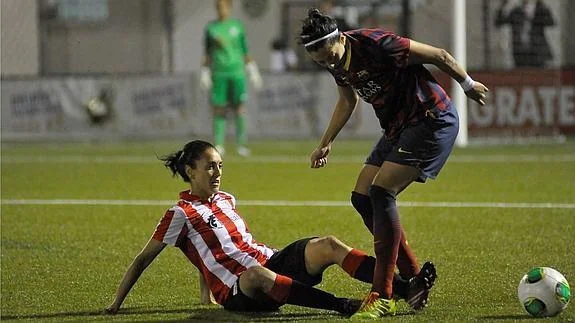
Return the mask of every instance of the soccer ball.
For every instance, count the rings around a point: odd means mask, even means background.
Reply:
[[[567,306],[571,297],[570,287],[567,281],[563,275],[555,269],[547,267],[535,267],[524,276],[519,283],[518,290],[518,297],[521,304],[530,315],[537,317],[555,316],[564,310]]]

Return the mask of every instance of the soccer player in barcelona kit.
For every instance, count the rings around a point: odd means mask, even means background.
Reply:
[[[226,117],[229,107],[235,113],[235,125],[237,145],[237,152],[244,157],[250,154],[247,144],[247,137],[243,105],[247,99],[246,72],[255,88],[259,89],[262,85],[262,80],[255,61],[249,56],[244,27],[240,20],[229,18],[231,6],[230,0],[216,0],[218,19],[207,24],[205,28],[204,44],[205,50],[201,71],[200,81],[202,89],[211,91],[210,100],[213,111],[213,126],[214,142],[219,151],[223,154],[226,131]]]
[[[396,301],[392,298],[394,272],[397,265],[401,276],[420,288],[418,293],[413,294],[407,301],[415,309],[421,309],[426,305],[429,292],[435,280],[435,275],[429,275],[427,271],[435,273],[434,265],[429,262],[420,268],[412,251],[407,242],[405,233],[400,223],[395,197],[415,181],[423,182],[428,178],[435,178],[446,161],[451,151],[459,129],[457,112],[449,97],[423,64],[433,64],[459,82],[468,97],[484,106],[487,89],[482,83],[473,80],[448,52],[380,29],[362,29],[340,32],[334,19],[312,8],[303,22],[300,41],[314,61],[328,70],[333,76],[338,87],[339,97],[329,124],[322,137],[318,146],[311,154],[311,168],[318,168],[326,165],[332,142],[350,117],[360,98],[372,105],[383,132],[364,163],[351,196],[351,203],[362,217],[366,226],[373,235],[376,264],[371,291],[365,298],[361,308],[352,318],[375,318],[396,313]]]
[[[285,303],[337,311],[349,315],[355,312],[361,304],[360,300],[341,298],[312,287],[322,281],[322,272],[330,265],[337,264],[352,277],[371,284],[376,259],[346,245],[334,237],[309,238],[298,240],[279,251],[255,240],[236,208],[236,201],[233,195],[219,190],[223,168],[222,158],[214,146],[206,142],[197,140],[186,144],[182,150],[162,158],[166,167],[191,185],[189,189],[180,193],[180,200],[162,216],[151,238],[127,270],[118,288],[115,300],[105,311],[110,314],[116,313],[131,289],[145,269],[149,266],[166,245],[177,246],[200,272],[200,297],[202,303],[209,303],[213,294],[217,303],[232,311],[264,311],[275,310]],[[406,299],[418,291],[398,276],[394,281],[395,296]]]

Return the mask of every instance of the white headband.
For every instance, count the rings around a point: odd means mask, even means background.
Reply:
[[[331,37],[339,34],[339,32],[337,28],[334,31],[322,37],[309,42],[304,44],[304,47],[307,47],[317,43]]]

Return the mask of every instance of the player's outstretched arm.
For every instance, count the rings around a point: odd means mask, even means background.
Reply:
[[[471,78],[466,72],[446,50],[438,48],[411,40],[410,43],[410,49],[409,64],[431,64],[435,65],[440,69],[458,82],[459,82],[468,97],[482,105],[485,104],[486,93],[488,92],[488,88],[481,83],[473,80]]]
[[[118,288],[114,302],[104,310],[108,314],[116,314],[127,295],[142,273],[153,261],[166,245],[165,243],[152,239],[150,239],[146,245],[133,261],[127,270]]]
[[[324,166],[327,162],[327,156],[331,148],[331,144],[349,119],[357,105],[358,101],[358,95],[350,86],[344,87],[338,86],[339,97],[328,126],[324,133],[318,146],[312,153],[311,158],[311,168],[319,168]]]

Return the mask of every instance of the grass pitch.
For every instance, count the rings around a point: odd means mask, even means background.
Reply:
[[[163,212],[175,202],[179,191],[187,188],[181,180],[171,178],[156,157],[180,149],[182,142],[94,144],[2,144],[1,180],[1,319],[35,321],[167,321],[190,320],[223,321],[277,321],[346,320],[335,313],[286,305],[278,313],[241,315],[227,312],[217,306],[198,305],[198,272],[176,248],[167,248],[144,273],[127,298],[120,313],[114,317],[100,314],[112,301],[118,284],[128,265],[151,235]],[[534,266],[554,267],[565,275],[573,287],[575,283],[575,183],[575,143],[561,145],[478,147],[456,150],[436,181],[414,185],[399,196],[401,218],[411,245],[420,261],[431,259],[436,263],[439,277],[430,297],[430,307],[417,314],[400,302],[399,316],[388,320],[425,321],[516,320],[531,319],[516,300],[517,285],[521,276]],[[252,144],[253,156],[245,159],[235,155],[231,146],[225,160],[222,190],[233,193],[238,200],[238,209],[248,223],[257,241],[279,248],[301,237],[332,234],[350,245],[372,253],[372,239],[352,207],[346,204],[363,160],[373,143],[366,141],[339,141],[334,145],[328,166],[320,170],[309,169],[308,156],[316,142],[261,142]],[[340,296],[363,298],[370,286],[353,280],[336,266],[327,270],[319,287]],[[570,304],[566,311],[552,320],[575,321],[575,304]],[[320,206],[305,205],[316,201]]]

